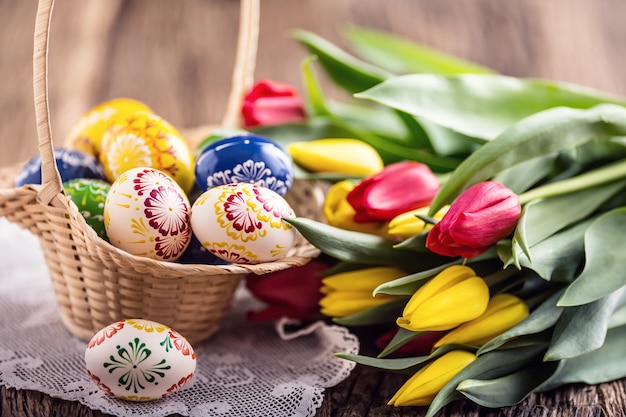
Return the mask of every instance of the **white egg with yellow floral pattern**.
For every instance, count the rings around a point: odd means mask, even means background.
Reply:
[[[137,167],[129,170],[120,175],[111,186],[105,202],[104,213],[104,224],[109,241],[115,246],[131,254],[162,261],[176,261],[184,252],[191,240],[191,228],[190,221],[191,207],[187,196],[178,184],[168,175],[156,169],[147,167]]]
[[[157,322],[141,319],[126,319],[111,324],[98,331],[89,342],[85,351],[85,364],[87,372],[98,387],[108,394],[121,399],[136,401],[148,401],[161,399],[183,388],[192,378],[196,368],[196,355],[192,346],[181,334],[169,327]]]
[[[254,264],[282,259],[294,245],[296,240],[295,228],[281,219],[295,217],[295,213],[289,204],[281,195],[265,187],[244,182],[217,186],[206,191],[197,198],[192,207],[191,224],[193,232],[203,246],[213,254],[231,263],[244,264]]]

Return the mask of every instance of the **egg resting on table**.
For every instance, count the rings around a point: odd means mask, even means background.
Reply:
[[[121,399],[136,401],[147,401],[161,399],[183,388],[192,378],[196,368],[196,355],[192,346],[182,335],[169,327],[157,322],[141,319],[126,319],[111,324],[98,331],[89,342],[85,351],[85,364],[87,372],[98,387],[108,394]]]

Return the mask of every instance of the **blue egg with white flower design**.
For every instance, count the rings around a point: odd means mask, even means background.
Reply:
[[[61,181],[64,182],[79,178],[105,180],[104,170],[100,162],[92,155],[85,152],[74,149],[66,148],[56,148],[54,151],[57,168],[61,177]],[[18,173],[15,179],[15,186],[18,187],[28,184],[41,184],[41,155],[36,155],[27,162]]]
[[[223,138],[212,143],[203,150],[197,159],[195,165],[195,179],[198,186],[204,191],[217,186],[243,182],[250,183],[268,188],[284,197],[292,186],[294,177],[294,168],[291,158],[287,152],[275,142],[265,137],[253,134],[242,134]]]

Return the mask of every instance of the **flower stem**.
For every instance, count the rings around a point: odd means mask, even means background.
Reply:
[[[599,168],[571,178],[537,187],[519,195],[520,203],[522,205],[536,199],[550,197],[565,194],[622,179],[626,179],[626,159],[621,161]]]

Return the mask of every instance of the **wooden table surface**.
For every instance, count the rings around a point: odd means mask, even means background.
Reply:
[[[341,45],[340,29],[351,24],[387,30],[424,44],[492,68],[506,75],[541,77],[578,83],[626,96],[626,24],[626,2],[619,0],[385,0],[262,0],[261,29],[256,78],[269,78],[301,86],[299,64],[307,53],[288,36],[291,28],[309,29]],[[165,0],[57,0],[52,21],[49,85],[52,130],[56,145],[61,145],[72,124],[89,108],[101,101],[120,96],[134,97],[150,105],[155,111],[181,129],[221,121],[228,95],[237,33],[238,2],[218,0],[169,1]],[[32,42],[36,1],[0,0],[0,167],[25,160],[36,153],[36,135],[32,97]],[[496,410],[483,409],[468,402],[454,403],[442,411],[439,416],[626,416],[626,380],[594,386],[571,386],[549,393],[533,395],[517,406]],[[423,408],[394,409],[384,404],[403,382],[405,377],[358,366],[349,379],[328,391],[318,416],[396,416],[423,415]],[[58,400],[39,393],[0,387],[1,416],[104,416],[79,404]]]

